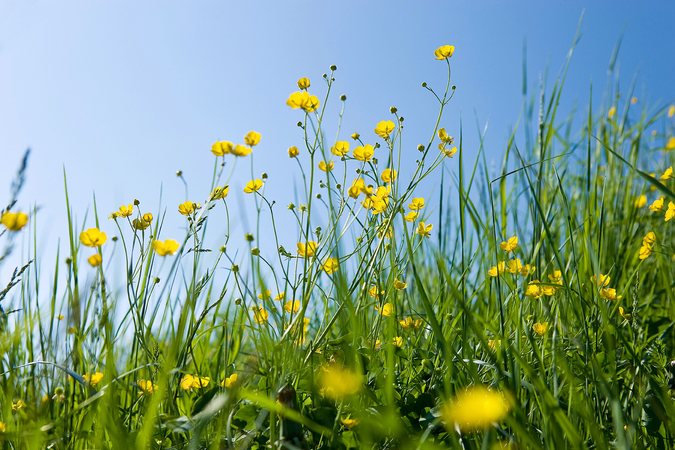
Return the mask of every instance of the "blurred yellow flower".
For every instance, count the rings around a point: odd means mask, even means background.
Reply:
[[[451,158],[457,151],[457,147],[455,146],[449,149],[447,148],[443,145],[444,146],[439,146],[440,149],[444,155]]]
[[[194,376],[187,373],[182,379],[180,383],[180,387],[185,390],[193,391],[195,389],[206,387],[210,382],[210,377],[202,377]]]
[[[361,137],[360,136],[357,132],[354,132],[351,136],[351,137],[353,140],[357,140]]]
[[[613,106],[609,109],[608,113],[608,117],[609,119],[613,119],[615,115],[616,111],[616,107]]]
[[[0,223],[4,225],[8,230],[13,231],[18,231],[22,229],[26,224],[28,219],[27,215],[21,212],[13,213],[8,211],[4,212],[0,218]]]
[[[675,203],[671,202],[669,202],[667,212],[666,210],[665,217],[665,221],[668,221],[675,217]]]
[[[675,136],[671,136],[668,140],[665,147],[667,151],[668,150],[672,150],[675,149]]]
[[[331,147],[331,153],[334,155],[338,156],[342,156],[346,155],[349,151],[349,142],[345,141],[337,141],[334,146]]]
[[[453,55],[455,48],[454,46],[450,45],[444,45],[435,50],[434,53],[436,60],[444,60],[449,58]]]
[[[411,210],[418,210],[422,209],[425,205],[425,201],[424,198],[419,197],[421,198],[413,198],[411,203],[408,205]]]
[[[380,306],[375,304],[374,309],[377,311],[383,316],[388,317],[392,315],[394,311],[393,305],[391,303],[387,302],[380,309]]]
[[[246,134],[244,138],[245,144],[249,146],[249,147],[253,147],[259,143],[261,138],[261,134],[254,131],[251,131]]]
[[[354,158],[357,160],[366,162],[371,160],[374,154],[374,150],[373,146],[369,145],[359,146],[354,149],[353,154]]]
[[[544,291],[541,286],[539,280],[532,280],[527,286],[525,293],[527,297],[538,299],[544,295]]]
[[[403,338],[399,336],[397,336],[392,339],[392,344],[397,347],[401,348],[403,343]]]
[[[261,306],[254,312],[254,320],[257,324],[261,325],[267,322],[269,317],[269,312]]]
[[[516,274],[520,272],[522,269],[522,264],[520,259],[514,259],[516,260],[511,260],[507,262],[506,263],[506,271],[507,271],[512,274]]]
[[[213,200],[217,200],[221,199],[226,198],[229,192],[229,185],[226,185],[222,187],[216,187],[212,193],[211,192],[210,199]]]
[[[514,236],[505,241],[501,242],[499,247],[507,252],[510,252],[516,249],[518,244],[518,237]]]
[[[550,281],[555,283],[561,281],[562,277],[562,272],[558,270],[554,270],[551,275],[550,273],[548,276],[548,277]]]
[[[346,367],[342,367],[335,364],[330,364],[321,368],[318,378],[318,384],[323,386],[323,392],[325,396],[330,398],[339,399],[345,396],[356,394],[360,389],[362,385],[360,376]]]
[[[324,262],[322,267],[324,271],[328,274],[331,274],[335,272],[339,269],[339,263],[338,258],[334,257],[328,257]]]
[[[252,152],[252,148],[243,145],[237,144],[231,151],[232,154],[238,157],[241,157],[246,156]]]
[[[664,197],[660,197],[660,198],[655,200],[649,207],[650,210],[654,212],[661,210],[663,206],[664,202]]]
[[[6,425],[5,423],[0,421],[0,433],[5,433],[6,431]]]
[[[11,405],[13,411],[17,411],[21,409],[24,405],[24,402],[20,399],[16,400],[13,400]]]
[[[238,374],[235,373],[225,379],[220,385],[227,388],[231,388],[236,382],[238,378]]]
[[[503,261],[498,261],[498,265],[497,266],[493,266],[488,270],[487,274],[492,277],[496,277],[499,275],[503,274],[506,268],[506,263]]]
[[[295,146],[293,146],[288,149],[288,154],[290,158],[294,158],[298,156],[299,155],[299,151],[297,147]]]
[[[262,180],[258,179],[254,179],[247,183],[243,191],[246,193],[252,193],[256,192],[261,188],[263,184]]]
[[[161,241],[157,240],[153,241],[152,245],[157,255],[162,256],[172,255],[176,252],[179,247],[179,243],[174,240],[170,239],[166,239],[165,241]]]
[[[608,275],[599,274],[597,277],[595,275],[591,276],[591,282],[595,284],[599,287],[607,287],[610,281],[610,276]]]
[[[92,386],[94,386],[98,384],[104,377],[103,373],[97,372],[92,375],[88,373],[82,375],[82,377],[86,383]]]
[[[440,128],[437,133],[439,138],[443,143],[449,144],[451,144],[454,142],[454,138],[451,136],[449,136],[444,128]]]
[[[233,148],[233,143],[226,141],[222,141],[218,142],[215,142],[212,146],[211,152],[217,156],[223,156],[232,152]]]
[[[321,171],[327,172],[333,170],[334,166],[334,162],[332,160],[327,166],[325,162],[326,161],[320,161],[318,166]]]
[[[150,395],[156,391],[158,387],[157,385],[152,383],[152,381],[143,379],[139,379],[136,383],[139,389],[139,393],[143,394],[144,395]]]
[[[79,239],[82,244],[88,247],[99,247],[105,243],[107,239],[106,233],[99,231],[99,228],[90,228],[80,234]]]
[[[619,312],[622,317],[626,320],[630,320],[632,316],[629,313],[625,311],[623,307],[620,306],[619,308]]]
[[[117,214],[118,217],[128,217],[132,215],[133,211],[133,204],[129,204],[128,206],[123,205],[119,207],[119,210]]]
[[[179,213],[185,216],[188,216],[192,214],[197,209],[197,204],[194,203],[190,201],[184,201],[186,202],[180,204],[178,208]]]
[[[102,258],[100,254],[96,253],[96,254],[90,256],[87,260],[89,264],[93,267],[95,267],[99,266],[102,262]]]
[[[639,101],[638,100],[636,97],[632,97],[631,99],[631,103],[634,104],[635,104]]]
[[[267,289],[260,294],[258,296],[259,299],[267,299],[271,298],[271,290]]]
[[[433,227],[433,225],[431,224],[427,225],[426,226],[424,222],[420,222],[416,231],[417,234],[423,237],[427,237],[428,238],[430,237],[430,233]]]
[[[379,136],[386,139],[394,131],[395,127],[394,122],[390,121],[380,121],[376,126],[374,132]]]
[[[302,78],[300,78],[297,82],[298,88],[302,90],[306,90],[309,86],[310,88],[310,81],[308,78],[304,77]]]
[[[523,277],[527,277],[532,271],[530,264],[523,265],[520,271],[520,275]]]
[[[612,288],[604,288],[600,290],[600,295],[607,300],[611,300],[611,301],[619,299],[623,297],[620,295],[616,296],[616,290]]]
[[[300,309],[300,302],[299,300],[295,300],[293,301],[289,301],[284,305],[284,309],[287,313],[292,314],[293,314],[297,313]]]
[[[414,211],[410,211],[407,215],[404,216],[404,219],[409,222],[414,222],[418,216],[418,213]]]
[[[640,249],[639,252],[639,259],[641,260],[645,259],[651,255],[652,251],[652,247],[648,245],[643,244]]]
[[[280,292],[274,299],[274,301],[278,301],[280,302],[284,300],[285,298],[285,292]]]
[[[669,168],[665,170],[664,174],[659,177],[663,180],[666,180],[672,178],[673,169],[671,165]]]
[[[390,169],[388,168],[383,170],[380,177],[383,182],[386,183],[390,183],[396,179],[397,175],[397,174],[396,170]]]
[[[370,296],[374,298],[378,296],[378,291],[377,286],[373,286],[369,289],[368,293]],[[384,295],[385,291],[383,289],[380,293],[380,295]]]
[[[297,245],[297,254],[301,257],[305,258],[314,256],[317,247],[317,243],[313,241],[308,241],[306,245],[300,241]]]
[[[548,321],[543,323],[535,323],[532,328],[535,332],[541,336],[543,336],[547,331],[549,327]]]
[[[407,330],[415,330],[419,329],[422,325],[423,323],[423,319],[421,318],[414,320],[410,317],[408,317],[405,319],[398,322],[401,326],[401,327]]]
[[[650,245],[654,243],[656,238],[656,236],[654,232],[648,232],[643,239],[643,245]]]
[[[647,199],[646,195],[640,195],[634,202],[634,206],[637,207],[642,207],[647,203]]]
[[[353,428],[358,425],[359,421],[358,419],[348,418],[344,419],[340,419],[341,424],[348,430],[350,430]]]
[[[457,393],[456,397],[442,408],[442,416],[447,426],[448,430],[452,431],[456,425],[463,432],[475,431],[484,429],[494,423],[501,422],[511,409],[512,402],[511,398],[503,393],[490,390],[484,386],[479,385],[470,387]]]
[[[395,279],[394,282],[394,287],[398,290],[403,290],[407,288],[407,283],[404,282],[397,279]]]

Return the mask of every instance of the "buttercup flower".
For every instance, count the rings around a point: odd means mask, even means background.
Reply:
[[[359,146],[353,150],[353,157],[357,160],[366,162],[371,160],[374,154],[374,150],[373,146],[369,145]]]
[[[645,259],[651,255],[652,251],[652,247],[649,245],[645,245],[643,244],[640,249],[639,252],[639,259],[641,260]]]
[[[669,118],[673,117],[674,114],[675,116],[675,105],[671,105],[668,110],[667,117]]]
[[[427,225],[426,226],[424,222],[420,222],[416,231],[418,235],[429,238],[430,237],[430,233],[433,227],[433,225],[431,224]]]
[[[221,384],[221,386],[223,386],[227,388],[231,388],[236,382],[238,378],[238,374],[235,373],[225,379]]]
[[[324,262],[322,266],[323,270],[328,274],[332,274],[338,270],[339,270],[339,263],[338,258],[334,257],[328,257]]]
[[[665,170],[664,174],[659,177],[663,180],[666,180],[672,178],[673,170],[672,166],[669,167],[669,168]]]
[[[104,377],[103,373],[97,372],[92,375],[88,373],[82,375],[82,377],[86,383],[92,386],[94,386],[98,384]]]
[[[451,136],[449,136],[444,128],[440,128],[437,133],[439,138],[442,142],[447,144],[451,144],[454,142],[454,138]]]
[[[11,405],[13,411],[17,411],[21,409],[24,405],[24,403],[21,398],[17,400],[13,400]]]
[[[669,202],[667,212],[666,210],[665,217],[665,221],[668,221],[675,217],[675,203],[671,202]]]
[[[623,297],[620,295],[616,296],[616,290],[612,288],[604,288],[600,290],[600,295],[604,298],[608,300],[617,300]]]
[[[27,215],[21,212],[13,213],[8,211],[4,212],[0,218],[0,223],[4,225],[8,230],[13,231],[18,231],[22,229],[26,224],[28,219]]]
[[[434,51],[434,54],[436,58],[436,60],[444,60],[449,58],[453,55],[455,48],[455,47],[450,45],[446,45],[440,47]]]
[[[252,147],[256,145],[260,142],[261,136],[261,134],[254,131],[249,131],[245,136],[244,140],[246,145],[250,147]]]
[[[640,195],[634,202],[634,206],[637,207],[642,207],[647,203],[647,199],[646,195]]]
[[[675,149],[675,137],[671,136],[668,140],[665,146],[666,150],[671,150]]]
[[[664,202],[664,197],[660,197],[660,198],[654,201],[649,207],[650,210],[654,212],[661,210],[663,206]]]
[[[395,279],[394,283],[394,287],[398,290],[403,290],[407,288],[407,283],[404,282],[397,279]]]
[[[440,144],[439,147],[442,152],[446,157],[450,157],[450,158],[457,152],[457,148],[458,147],[454,146],[450,149],[445,147],[445,144]]]
[[[354,132],[351,136],[352,139],[354,140],[358,140],[360,136],[358,133]]]
[[[301,257],[305,258],[314,256],[317,247],[317,243],[313,241],[308,241],[306,245],[300,241],[297,245],[297,254]]]
[[[395,128],[395,124],[391,121],[380,121],[376,126],[374,132],[379,136],[383,138],[388,138],[391,133]]]
[[[613,119],[615,115],[616,111],[616,107],[613,106],[609,109],[608,113],[608,117],[609,119]]]
[[[341,424],[348,430],[350,430],[356,426],[358,425],[359,421],[358,419],[347,418],[345,419],[340,419]]]
[[[535,332],[541,336],[543,336],[547,331],[549,326],[548,322],[543,322],[545,323],[535,323],[532,328]]]
[[[539,280],[532,280],[527,286],[525,293],[527,297],[538,299],[544,295],[544,291],[541,286]]]
[[[252,152],[252,148],[243,145],[237,144],[231,151],[232,154],[238,157],[241,157],[246,156]]]
[[[377,286],[373,286],[369,289],[368,293],[371,297],[376,298],[378,295],[378,291]],[[380,295],[384,295],[385,291],[383,289],[380,293]]]
[[[619,312],[622,317],[626,320],[630,320],[632,316],[629,313],[625,311],[623,307],[620,306],[619,308]]]
[[[334,166],[334,162],[332,160],[327,166],[326,163],[324,161],[320,161],[318,166],[321,171],[327,172],[333,170]]]
[[[152,245],[157,255],[162,256],[172,255],[176,252],[179,247],[179,243],[172,239],[168,239],[162,242],[158,240],[153,241]]]
[[[300,303],[299,299],[294,301],[289,301],[284,305],[284,309],[287,313],[292,314],[294,314],[298,312],[300,308]]]
[[[305,112],[310,113],[318,109],[320,103],[317,97],[313,95],[311,95],[306,91],[302,91],[300,92],[296,92],[291,94],[286,102],[288,106],[294,109],[302,108]]]
[[[254,320],[257,324],[261,325],[267,322],[269,317],[269,312],[261,306],[254,312]]]
[[[252,180],[245,185],[244,192],[247,193],[251,193],[256,192],[261,188],[263,184],[262,180],[258,179],[254,179],[256,180]]]
[[[206,387],[210,382],[210,377],[202,377],[194,376],[187,373],[182,379],[180,383],[180,387],[185,390],[193,391],[195,389]]]
[[[423,319],[421,318],[414,320],[410,317],[408,317],[405,319],[398,322],[401,326],[401,327],[407,330],[415,330],[419,329],[422,325],[423,323]]]
[[[274,299],[274,301],[278,301],[280,302],[284,300],[285,298],[285,292],[280,292]]]
[[[144,395],[150,395],[156,391],[158,387],[157,385],[152,383],[152,381],[143,379],[139,379],[136,383],[139,389],[139,393],[143,394]]]
[[[198,208],[198,205],[190,201],[186,201],[186,202],[180,204],[178,208],[178,210],[181,215],[188,216],[192,214],[193,212],[201,207],[201,205],[200,204]]]
[[[512,400],[504,394],[479,385],[467,388],[467,389],[458,393],[455,399],[445,405],[442,409],[442,416],[449,430],[453,430],[457,425],[462,432],[479,430],[483,429],[494,423],[498,423],[507,415],[511,408]]]
[[[82,244],[88,247],[99,247],[105,243],[107,239],[106,233],[99,231],[99,228],[90,228],[80,234],[79,239]]]
[[[332,364],[321,368],[319,376],[318,384],[323,386],[323,394],[328,397],[338,399],[348,395],[352,395],[358,392],[362,386],[361,377],[354,372],[345,367],[341,367],[335,364]]]
[[[289,157],[294,158],[298,156],[299,155],[299,151],[297,147],[295,146],[293,146],[288,149],[288,153]]]
[[[642,243],[644,244],[642,245],[651,245],[655,242],[656,236],[654,232],[648,232],[643,239]]]
[[[258,295],[258,298],[262,300],[263,299],[267,299],[271,298],[271,290],[267,289],[267,290]]]
[[[418,216],[418,213],[414,211],[410,211],[407,215],[404,216],[404,219],[409,222],[414,222]]]
[[[381,308],[379,305],[375,305],[374,308],[377,311],[383,316],[387,317],[392,315],[394,311],[393,305],[391,303],[387,302]]]
[[[349,142],[345,141],[337,141],[334,146],[331,147],[331,153],[334,155],[338,156],[342,156],[346,155],[349,151]]]
[[[102,258],[100,254],[96,253],[96,254],[90,256],[87,260],[89,264],[93,267],[95,267],[99,266],[102,262]]]
[[[380,176],[381,180],[385,183],[390,183],[396,179],[397,174],[396,170],[387,168],[383,170]]]
[[[211,152],[217,156],[223,156],[232,152],[233,148],[233,143],[226,141],[222,141],[218,142],[215,142],[212,146]]]
[[[520,259],[514,259],[516,260],[511,260],[506,263],[506,271],[507,271],[512,274],[516,274],[520,272],[522,269],[522,264]]]
[[[510,252],[516,249],[517,247],[518,241],[518,237],[514,236],[505,241],[500,243],[500,248],[506,251],[506,252]]]
[[[530,273],[532,270],[530,264],[523,265],[520,271],[520,275],[523,277],[527,277]]]
[[[422,209],[425,205],[425,201],[424,198],[419,197],[421,198],[413,198],[411,203],[408,205],[411,210],[418,210]]]
[[[488,270],[487,274],[492,277],[496,277],[499,275],[503,274],[506,268],[506,263],[503,261],[498,261],[498,265],[496,266],[490,267],[492,268]]]
[[[309,86],[310,88],[310,81],[308,78],[304,77],[302,78],[300,78],[297,82],[298,88],[302,90],[306,90]]]

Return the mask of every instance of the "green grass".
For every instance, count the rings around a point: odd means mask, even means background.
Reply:
[[[19,269],[0,298],[0,423],[1,448],[113,449],[124,448],[375,448],[550,449],[671,448],[675,445],[675,405],[668,384],[675,351],[674,255],[670,221],[663,221],[669,201],[675,201],[673,180],[658,178],[673,162],[666,146],[675,126],[667,110],[631,104],[632,87],[624,94],[608,83],[605,103],[589,106],[580,125],[558,110],[567,69],[566,65],[550,91],[528,93],[523,81],[524,106],[519,122],[524,139],[514,129],[498,173],[491,173],[482,143],[475,161],[468,161],[460,124],[455,128],[457,153],[449,159],[438,148],[443,109],[453,106],[449,59],[448,84],[439,91],[428,85],[430,102],[437,102],[438,114],[418,155],[402,147],[403,121],[392,109],[393,130],[388,137],[349,139],[351,150],[344,158],[330,154],[334,143],[324,135],[324,106],[329,102],[335,69],[325,78],[325,93],[316,112],[299,112],[305,145],[297,159],[304,203],[280,210],[263,188],[245,197],[257,214],[256,233],[250,235],[246,258],[229,249],[229,227],[221,249],[207,248],[210,209],[228,210],[229,199],[203,195],[202,206],[185,216],[188,232],[181,240],[162,231],[165,214],[178,214],[173,205],[154,214],[146,229],[132,226],[148,212],[135,204],[132,216],[115,218],[119,236],[94,249],[82,245],[81,232],[99,225],[98,206],[80,223],[68,204],[69,236],[49,274],[37,270],[49,264],[32,262]],[[282,248],[277,236],[279,217],[297,221],[297,243],[317,242],[313,256],[299,257],[295,248]],[[365,187],[372,184],[376,213],[348,195],[353,182],[345,173],[360,168]],[[212,188],[229,184],[224,168],[250,161],[253,179],[253,154],[239,159],[229,154],[215,157]],[[497,399],[467,411],[466,387],[487,386]],[[517,258],[532,268],[528,274],[487,275],[494,265]],[[395,178],[386,202],[381,172],[416,164],[411,179]],[[442,196],[437,206],[417,187],[424,180],[440,178]],[[33,233],[30,260],[37,256],[34,219],[27,228],[2,234],[9,250],[19,233]],[[376,144],[375,159],[364,163],[352,157],[356,145]],[[174,255],[160,256],[152,241],[178,239],[180,246]],[[107,275],[112,260],[124,260],[125,278],[115,285]],[[266,254],[253,245],[263,234],[274,237],[278,251]],[[414,223],[403,219],[413,198],[427,197]],[[656,233],[651,255],[638,259],[647,232]],[[520,240],[511,254],[498,245],[514,235]],[[12,208],[25,174],[25,163],[9,199]],[[647,207],[660,196],[666,197],[662,211],[653,212]],[[320,160],[336,164],[328,176],[317,168]],[[339,270],[327,274],[325,261],[337,257]],[[420,222],[433,225],[429,239],[418,233]],[[93,269],[86,259],[97,252],[104,263]],[[400,322],[409,317],[422,325],[406,330]],[[591,280],[602,274],[612,277],[606,287]],[[86,382],[82,375],[99,372],[102,380]],[[299,300],[298,310],[284,311],[288,300]],[[220,383],[235,374],[238,379],[228,388]],[[146,379],[157,389],[142,393]],[[643,193],[649,201],[643,206],[636,202]],[[616,289],[617,301],[602,287]]]

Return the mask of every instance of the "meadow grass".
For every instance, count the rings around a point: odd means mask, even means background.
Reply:
[[[632,101],[633,87],[621,94],[613,82],[615,53],[604,103],[589,106],[582,122],[575,125],[576,110],[564,117],[558,109],[568,65],[564,66],[551,91],[528,93],[523,82],[524,109],[504,151],[500,170],[491,174],[482,144],[474,161],[467,161],[460,124],[456,140],[441,126],[444,109],[452,106],[450,61],[454,48],[443,46],[434,55],[449,74],[446,87],[425,86],[439,113],[417,155],[402,143],[404,120],[393,107],[391,119],[378,122],[373,136],[330,140],[323,127],[336,69],[325,75],[321,89],[302,78],[287,103],[301,119],[304,148],[289,148],[289,157],[297,159],[303,203],[280,210],[265,191],[266,175],[255,177],[252,164],[260,134],[249,132],[243,145],[215,142],[212,194],[149,214],[138,202],[123,206],[109,216],[119,228],[115,239],[101,234],[96,203],[92,215],[78,223],[68,203],[68,250],[58,252],[51,274],[43,274],[36,262],[35,212],[24,216],[14,208],[26,170],[25,158],[3,217],[6,259],[20,233],[32,233],[27,265],[18,268],[0,298],[0,445],[3,449],[238,448],[598,449],[675,447],[672,362],[675,358],[673,242],[668,231],[675,211],[670,150],[675,149],[673,108],[641,109]],[[221,248],[208,248],[209,212],[218,207],[228,213],[229,181],[236,164],[245,164],[252,163],[246,199],[257,214],[256,233],[247,235],[247,257],[229,251],[229,225]],[[444,172],[439,205],[434,212],[417,185]],[[280,215],[296,223],[297,248],[284,248],[278,241]],[[180,238],[161,231],[166,214],[183,214],[188,232]],[[113,258],[124,260],[124,280],[114,286],[108,274]],[[266,253],[254,246],[262,234],[275,237],[277,251]],[[321,100],[307,92],[324,91]],[[346,177],[358,168],[357,179]]]

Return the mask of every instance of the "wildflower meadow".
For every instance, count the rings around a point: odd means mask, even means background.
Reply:
[[[69,229],[54,261],[36,261],[37,210],[21,199],[22,180],[31,176],[28,152],[2,207],[1,264],[21,260],[0,291],[0,448],[5,449],[490,449],[675,449],[675,325],[675,251],[672,230],[675,214],[675,104],[639,105],[633,88],[607,91],[603,104],[587,104],[583,117],[559,110],[568,65],[563,67],[551,90],[524,91],[525,107],[494,171],[481,145],[472,161],[466,157],[463,125],[445,120],[457,89],[452,80],[454,45],[422,50],[448,78],[442,85],[421,84],[429,107],[438,113],[423,135],[407,135],[404,117],[416,114],[393,107],[356,130],[341,130],[342,114],[328,117],[326,104],[349,102],[334,92],[340,72],[334,64],[324,74],[288,81],[287,113],[297,119],[297,144],[286,150],[296,169],[299,202],[276,204],[278,188],[266,173],[254,172],[253,159],[267,137],[255,131],[217,141],[193,155],[207,167],[212,189],[182,198],[162,198],[160,204],[130,199],[122,204],[93,204],[86,215],[77,214],[67,195],[73,188],[65,171],[63,218]],[[256,221],[245,235],[229,232],[236,214],[231,201],[236,190]],[[186,226],[183,235],[162,227],[167,217],[179,218]],[[111,273],[115,260],[125,268],[121,276]],[[263,236],[275,243],[272,250],[258,244]],[[234,172],[247,174],[247,182],[232,181]],[[434,195],[425,189],[431,179],[439,187]],[[216,211],[228,218],[225,222],[209,220]],[[212,234],[226,237],[213,246]]]

